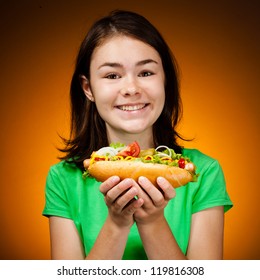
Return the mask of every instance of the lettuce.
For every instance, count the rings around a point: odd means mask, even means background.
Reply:
[[[88,170],[87,169],[83,172],[82,177],[84,179],[88,178],[86,177],[91,177],[91,176]]]
[[[115,149],[125,147],[125,145],[121,143],[117,142],[115,143],[111,143],[109,146]]]

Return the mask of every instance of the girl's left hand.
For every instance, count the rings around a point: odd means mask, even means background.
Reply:
[[[138,197],[144,200],[142,207],[137,210],[134,214],[134,218],[137,224],[145,224],[152,223],[158,219],[164,217],[164,209],[170,200],[175,197],[176,193],[175,190],[169,182],[165,178],[161,177],[157,177],[157,181],[158,187],[154,186],[146,177],[141,176],[138,180],[138,183],[140,187],[140,191],[139,192]]]

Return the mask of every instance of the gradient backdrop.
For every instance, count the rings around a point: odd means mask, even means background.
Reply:
[[[184,107],[184,117],[180,126],[181,133],[188,137],[197,138],[186,146],[197,148],[219,160],[224,169],[229,193],[234,203],[234,208],[226,214],[225,227],[225,259],[260,259],[259,182],[259,91],[260,66],[259,59],[259,28],[258,1],[175,1],[171,0],[143,1],[94,1],[22,0],[10,0],[0,4],[1,37],[0,52],[0,80],[0,111],[1,117],[0,152],[0,259],[50,259],[48,220],[40,215],[44,205],[44,185],[49,166],[57,162],[58,153],[55,147],[61,144],[58,135],[68,136],[69,107],[68,92],[76,54],[80,43],[85,33],[92,22],[109,11],[116,8],[133,10],[141,13],[157,26],[170,45],[179,63],[181,70],[181,85]]]

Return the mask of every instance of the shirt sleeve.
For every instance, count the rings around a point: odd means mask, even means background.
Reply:
[[[58,173],[55,169],[54,167],[51,167],[48,174],[46,182],[45,191],[45,205],[44,209],[42,213],[45,216],[58,216],[72,219],[69,206],[68,201],[68,197],[64,183],[60,179],[60,177]]]
[[[226,184],[223,172],[218,160],[213,160],[200,177],[198,183],[199,183],[199,187],[193,198],[193,207],[192,209],[193,213],[209,208],[217,206],[224,206],[224,212],[228,211],[233,205],[228,194],[226,190]]]

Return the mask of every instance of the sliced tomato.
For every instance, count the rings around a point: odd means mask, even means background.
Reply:
[[[136,141],[134,141],[134,142],[128,145],[116,155],[119,156],[128,157],[126,156],[138,157],[138,156],[140,152],[140,147]]]

